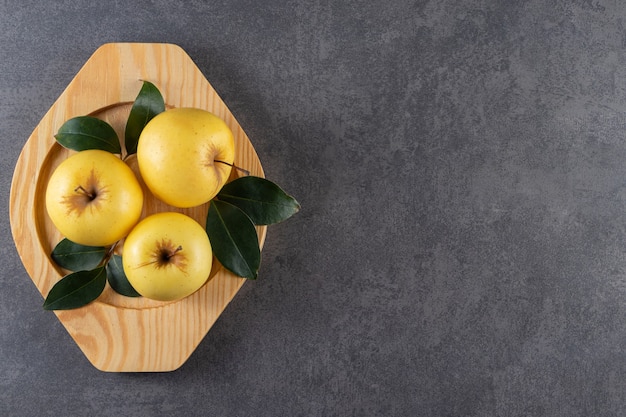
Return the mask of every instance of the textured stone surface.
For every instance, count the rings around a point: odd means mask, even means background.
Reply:
[[[178,416],[199,415],[258,416],[626,416],[626,273],[624,204],[626,200],[626,8],[618,1],[392,1],[187,1],[89,2],[0,1],[0,108],[2,237],[0,285],[0,416]],[[35,125],[92,52],[103,43],[114,41],[172,42],[184,48],[222,96],[254,143],[269,178],[296,196],[304,208],[295,218],[270,228],[258,281],[246,284],[186,364],[176,372],[164,374],[104,374],[92,368],[52,313],[41,310],[42,299],[21,266],[9,235],[8,202],[11,175],[20,150]]]

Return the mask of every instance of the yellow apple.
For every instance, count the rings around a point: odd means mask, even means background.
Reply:
[[[138,141],[137,156],[140,173],[149,190],[159,199],[172,206],[186,208],[203,204],[211,200],[228,180],[234,159],[234,138],[231,130],[222,119],[205,110],[193,108],[176,108],[164,111],[153,118],[144,128]]]
[[[138,293],[147,298],[163,301],[178,300],[195,292],[207,281],[212,267],[212,248],[205,230],[198,222],[186,215],[174,212],[161,212],[146,217],[135,226],[125,240],[122,253],[123,268],[129,282]]]
[[[143,192],[133,171],[118,157],[108,152],[100,150],[86,150],[77,153],[64,160],[54,171],[49,180],[46,192],[46,207],[48,215],[61,234],[75,243],[92,246],[105,246],[113,244],[127,235],[140,218],[143,204]]]

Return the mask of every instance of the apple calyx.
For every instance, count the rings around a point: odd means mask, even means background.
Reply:
[[[94,204],[97,208],[103,196],[107,192],[106,188],[101,185],[96,173],[94,170],[92,170],[85,186],[79,185],[73,190],[75,194],[63,197],[63,201],[67,208],[68,214],[76,210],[80,215],[89,205]]]
[[[143,264],[139,265],[139,267],[155,264],[157,268],[164,268],[171,264],[183,271],[187,268],[186,258],[182,252],[183,250],[182,245],[176,245],[169,239],[163,239],[156,243],[156,248],[151,255],[152,260]]]

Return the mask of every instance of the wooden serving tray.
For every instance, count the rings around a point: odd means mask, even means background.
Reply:
[[[10,222],[15,245],[27,272],[44,298],[53,285],[67,273],[51,262],[50,253],[62,237],[50,220],[45,209],[45,191],[49,177],[57,166],[72,153],[56,143],[54,136],[65,121],[75,116],[92,115],[109,122],[123,141],[125,125],[132,104],[145,79],[158,86],[168,107],[195,107],[210,111],[222,118],[234,132],[236,150],[235,165],[249,170],[252,175],[265,177],[257,155],[247,136],[225,104],[187,54],[177,45],[165,44],[110,43],[98,48],[45,115],[25,144],[17,162],[12,181],[10,199]],[[245,281],[227,271],[216,260],[208,282],[197,292],[179,301],[165,302],[121,296],[108,287],[96,301],[79,309],[54,312],[91,363],[100,370],[114,372],[174,371],[186,361]],[[186,213],[204,225],[209,204],[189,209],[176,209],[153,198],[144,185],[144,216],[155,212],[171,210]],[[267,227],[257,227],[261,248],[265,239]],[[131,155],[128,164],[138,173],[135,159]]]

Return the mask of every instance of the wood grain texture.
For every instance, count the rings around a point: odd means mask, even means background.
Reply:
[[[121,141],[130,108],[142,85],[142,80],[150,81],[159,88],[168,107],[195,107],[210,111],[222,118],[234,132],[236,150],[235,165],[249,169],[252,175],[265,176],[257,155],[247,136],[225,104],[186,53],[179,46],[168,44],[111,43],[101,46],[85,64],[40,122],[27,141],[18,159],[12,181],[10,201],[10,218],[13,237],[20,257],[29,275],[44,298],[53,285],[67,272],[57,268],[48,255],[62,237],[46,214],[44,198],[48,178],[61,161],[73,152],[63,148],[55,142],[54,135],[65,121],[76,116],[90,114],[107,121],[115,128]],[[198,291],[185,299],[173,302],[159,302],[142,298],[122,297],[108,287],[96,301],[82,308],[55,313],[91,363],[100,370],[115,372],[171,371],[181,366],[191,354],[245,281],[225,270],[216,261],[208,282]],[[169,210],[183,212],[204,224],[208,205],[185,209],[172,208],[153,197],[144,186],[145,198],[143,216],[156,212]],[[265,239],[267,227],[257,227],[261,248]],[[135,157],[130,156],[128,163],[138,175]],[[239,174],[233,169],[233,177]]]

